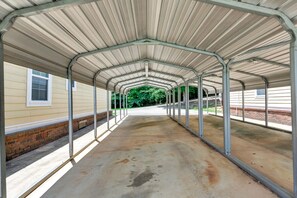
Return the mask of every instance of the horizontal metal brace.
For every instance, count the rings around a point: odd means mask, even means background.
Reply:
[[[114,79],[127,76],[137,74],[144,73],[144,70],[142,69],[140,70],[139,70],[132,72],[116,76],[113,77],[107,80],[106,87],[106,89],[108,89],[109,83]]]
[[[127,80],[123,80],[118,82],[114,85],[114,90],[115,92],[115,88],[116,88],[118,84],[129,81],[134,80],[141,78],[147,77],[144,75],[142,76],[140,76],[128,79]],[[162,78],[161,80],[167,81],[177,84],[177,82],[175,81]],[[148,77],[151,78],[157,78],[159,77],[153,76]]]
[[[140,59],[142,60],[138,60],[125,63],[117,65],[112,66],[105,68],[99,70],[95,73],[94,78],[96,78],[103,72],[128,66],[139,63],[153,63],[160,64],[164,66],[176,68],[178,69],[190,71],[194,73],[195,76],[197,73],[197,71],[195,69],[188,67],[175,64],[167,62],[157,60],[149,59]],[[181,77],[177,75],[175,75],[178,77]],[[184,77],[183,80],[184,82]]]
[[[239,83],[244,87],[245,87],[245,83],[242,81],[234,78],[230,78],[229,77],[230,81],[234,81]],[[213,77],[224,78],[222,76],[218,75],[213,75],[209,77]],[[231,71],[231,70],[230,69],[230,71]]]
[[[138,70],[133,72],[120,75],[116,76],[113,77],[107,80],[106,87],[108,90],[109,83],[113,80],[117,78],[123,77],[136,74],[144,73],[144,70],[142,69],[140,70]],[[162,79],[176,84],[177,86],[178,84],[176,81],[170,80],[163,78],[159,77],[157,78]],[[151,70],[151,72],[156,72],[153,70]],[[151,77],[153,77],[152,75]]]
[[[132,86],[128,86],[124,88],[123,92],[126,93],[126,90],[133,87],[138,86],[138,87],[142,86],[147,85],[160,88],[160,87],[165,89],[167,90],[171,89],[167,87],[162,85],[156,84],[152,82],[147,81],[145,82],[140,83],[138,84],[134,84],[134,86],[132,82],[131,85]]]
[[[203,85],[203,86],[210,87],[214,89],[215,93],[217,93],[217,88],[216,87],[211,85],[205,84],[205,81]]]
[[[149,79],[144,79],[137,81],[124,84],[120,86],[119,90],[120,94],[123,87],[124,89],[124,87],[134,83],[147,82],[151,82],[159,84],[157,83],[159,83],[163,85],[165,85],[171,87],[172,87],[170,84],[154,80],[147,78]],[[156,79],[158,79],[157,77]]]
[[[183,77],[181,76],[168,73],[164,72],[160,72],[155,70],[151,70],[148,72],[152,72],[163,75],[167,75],[173,77],[180,78],[184,81],[185,81]],[[145,77],[145,74],[144,76],[138,77],[133,78],[117,82],[114,86],[114,91],[116,87],[116,86],[121,83],[124,82],[131,80],[133,80],[143,77]],[[175,81],[170,80],[166,79],[164,80],[169,81],[177,84],[177,82]]]
[[[140,87],[146,85],[145,82],[144,84],[140,85],[142,84],[139,85],[135,85],[128,88],[128,90],[124,90],[124,93],[127,94],[127,92],[134,88]],[[148,85],[152,87],[163,89],[165,90],[165,92],[169,90],[165,87],[154,85],[149,83]]]
[[[207,76],[203,76],[203,81],[208,81],[208,82],[222,85],[222,83],[206,79],[204,78],[209,77],[216,77],[222,79],[222,76],[221,76],[214,74],[210,74]],[[245,87],[245,83],[243,81],[236,79],[232,78],[228,78],[231,80],[229,81],[234,81],[239,83],[244,87]],[[197,79],[193,78],[194,79],[191,79],[187,82],[191,82],[195,81],[196,83]]]
[[[145,78],[145,75],[144,77],[141,77],[145,79],[142,79],[136,82],[142,82],[146,80],[149,80],[154,81],[151,79],[161,80],[166,81],[163,79],[161,79],[157,77],[153,77]],[[165,82],[156,81],[154,80],[155,83],[160,83],[165,85],[168,86],[172,87],[172,85],[168,83],[167,84],[168,80],[167,80],[166,84]],[[120,92],[121,90],[124,86],[127,86],[125,85],[130,83],[126,83],[126,84],[121,85],[119,89]],[[168,81],[171,82],[175,82],[173,81]]]
[[[230,71],[239,73],[247,75],[256,77],[261,78],[266,84],[267,82],[267,84],[269,88],[269,83],[268,79],[264,76],[248,72],[239,70],[236,70],[230,69]]]
[[[233,62],[232,61],[232,65],[237,64],[239,64],[245,62],[252,61],[250,62],[255,61],[257,61],[267,63],[273,65],[279,66],[281,67],[288,68],[289,70],[290,66],[289,64],[285,64],[274,61],[267,60],[262,58],[256,57],[251,57],[253,58],[249,58]]]
[[[95,50],[78,54],[74,57],[73,57],[68,65],[68,68],[73,66],[79,58],[86,57],[86,56],[95,55],[95,54],[118,49],[126,47],[128,47],[136,45],[160,45],[177,49],[179,49],[194,53],[196,53],[215,57],[218,61],[219,63],[224,64],[225,64],[223,58],[221,57],[217,54],[213,52],[207,51],[200,49],[188,47],[176,44],[177,43],[170,43],[153,39],[140,39],[142,40],[137,40],[117,45],[104,48],[95,49]],[[195,73],[196,76],[200,75],[199,74],[195,69],[190,70]],[[100,73],[100,69],[95,75],[94,77],[98,77],[96,76]],[[163,62],[164,66],[167,63]]]

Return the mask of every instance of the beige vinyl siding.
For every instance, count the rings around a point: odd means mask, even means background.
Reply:
[[[291,87],[287,86],[286,87],[270,88],[268,90],[268,108],[271,109],[286,110],[290,111],[291,105],[291,101],[290,88]],[[245,91],[245,107],[248,108],[248,107],[253,108],[259,108],[263,109],[265,104],[265,97],[263,96],[257,96],[256,94],[256,90],[247,90],[249,91]],[[241,90],[236,92],[231,92],[230,95],[230,101],[231,107],[241,107],[242,101],[242,94]]]
[[[52,75],[52,102],[51,106],[27,106],[27,82],[28,78],[27,75],[28,69],[23,67],[17,66],[6,62],[4,67],[5,73],[5,122],[7,127],[24,124],[37,123],[35,122],[64,118],[68,115],[68,96],[66,88],[66,79]],[[93,113],[93,87],[91,86],[80,83],[76,83],[77,89],[73,91],[74,113],[74,117],[85,115],[89,115]],[[97,88],[97,102],[98,112],[106,111],[106,90]]]

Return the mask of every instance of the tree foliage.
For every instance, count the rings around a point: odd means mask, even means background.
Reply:
[[[128,106],[129,108],[134,107],[141,107],[155,105],[160,104],[164,104],[166,101],[166,97],[165,90],[163,89],[158,88],[149,86],[141,86],[143,87],[134,88],[129,91],[128,98]],[[189,87],[189,93],[190,99],[196,99],[197,97],[197,88],[193,87]],[[116,97],[117,108],[119,108],[119,94],[116,94],[116,96],[114,95],[112,96],[112,100],[111,104],[113,109],[114,101],[114,97]],[[181,87],[181,100],[183,100],[183,96],[185,91],[185,87]],[[177,102],[177,87],[175,90],[176,100]]]
[[[128,96],[128,107],[140,107],[153,105],[165,103],[166,99],[165,91],[162,89],[157,88],[148,86],[142,86],[142,87],[131,89]]]

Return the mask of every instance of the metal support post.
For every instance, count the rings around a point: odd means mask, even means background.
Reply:
[[[126,115],[128,115],[128,94],[126,94]]]
[[[69,157],[71,158],[73,155],[73,99],[72,82],[72,70],[70,67],[68,70],[68,124],[69,142]]]
[[[125,97],[125,116],[127,116],[127,100],[126,93],[124,97]]]
[[[173,103],[173,117],[175,120],[175,89],[174,87],[172,91]]]
[[[218,95],[216,87],[214,91],[215,91],[215,115],[217,115],[217,93]]]
[[[182,87],[178,86],[178,121],[180,124],[181,120],[181,88]]]
[[[125,97],[126,99],[125,94],[123,94],[123,117],[127,116],[126,115],[125,109],[126,111],[125,107],[126,109],[126,107],[125,103],[126,105],[125,101]]]
[[[199,102],[200,104],[199,97],[200,96],[199,92],[200,88],[199,90],[199,81],[200,77],[198,77],[197,86],[197,107],[198,111],[197,112],[198,120],[197,125],[198,123],[198,135],[199,133]]]
[[[297,95],[297,42],[294,37],[290,45],[290,56],[291,72],[290,70],[291,78],[291,102],[292,122],[292,141],[293,149],[292,147],[293,155],[293,174],[294,188],[294,192],[295,198],[297,195],[297,105],[296,101]]]
[[[96,83],[96,79],[94,79],[93,82],[93,87],[94,103],[94,137],[96,140],[97,136],[97,90]]]
[[[122,95],[120,92],[119,97],[119,107],[120,109],[119,108],[120,114],[120,121],[122,118]]]
[[[107,119],[107,130],[111,129],[110,128],[109,121],[109,99],[110,101],[109,96],[109,90],[105,90],[107,91],[107,113],[106,111]]]
[[[168,115],[168,92],[165,92],[166,98],[166,115]]]
[[[117,95],[115,91],[114,93],[114,107],[115,119],[115,123],[117,123],[117,112],[116,107],[117,109],[116,100]]]
[[[127,116],[127,95],[125,93],[125,116]]]
[[[209,112],[209,101],[208,90],[206,90],[206,96],[207,98],[206,105],[207,115]]]
[[[227,64],[223,64],[223,111],[224,129],[224,151],[226,155],[230,155],[231,153],[231,141],[230,122],[230,80],[229,63]]]
[[[189,84],[190,83],[186,82],[185,89],[186,101],[185,99],[186,105],[185,103],[186,111],[186,127],[189,127]]]
[[[244,123],[245,119],[245,88],[243,85],[242,90],[242,120]]]
[[[170,118],[172,114],[171,113],[172,98],[171,100],[172,93],[171,90],[169,90],[169,112]]]
[[[204,136],[204,130],[203,132],[204,127],[203,116],[203,77],[201,76],[199,77],[198,78],[198,113],[199,119],[198,117],[199,127],[199,136],[202,137]]]
[[[265,81],[265,126],[268,127],[268,83],[269,82]]]
[[[0,146],[1,152],[0,150],[1,155],[1,159],[0,157],[1,163],[1,171],[0,176],[1,180],[0,197],[5,198],[6,198],[6,157],[5,138],[5,112],[4,107],[5,109],[4,96],[5,98],[4,91],[4,54],[3,39],[3,35],[0,34]]]

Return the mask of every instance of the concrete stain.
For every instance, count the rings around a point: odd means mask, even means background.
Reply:
[[[190,135],[186,130],[178,126],[173,129],[171,127],[173,121],[168,119],[168,123],[154,127],[142,128],[145,130],[134,131],[127,127],[123,130],[123,125],[119,125],[115,132],[111,134],[109,138],[105,139],[101,145],[95,147],[92,153],[101,153],[96,158],[88,157],[83,158],[81,162],[70,171],[72,175],[68,174],[61,179],[52,189],[45,194],[45,197],[49,196],[70,197],[118,197],[126,198],[139,197],[143,198],[158,197],[240,197],[243,195],[247,197],[257,196],[258,197],[272,197],[271,193],[253,181],[251,185],[242,188],[242,185],[252,180],[216,152],[209,150],[207,146],[201,143],[196,144],[192,143],[194,139]],[[104,163],[104,171],[94,168],[95,172],[90,172],[94,176],[86,177],[75,176],[79,170],[85,170],[86,165],[89,170],[89,164],[94,165],[94,161]],[[136,117],[128,117],[124,123],[130,124],[132,128],[135,122],[145,121],[150,121],[151,118],[143,119]],[[114,164],[123,160],[128,159],[130,163],[124,164]],[[232,185],[229,192],[221,189],[228,187]],[[142,152],[133,150],[136,148],[141,148]],[[158,150],[157,154],[152,154],[152,150]],[[171,178],[170,182],[166,181],[166,178]],[[172,174],[175,177],[165,177]],[[223,178],[223,175],[228,175],[228,178]],[[157,144],[160,140],[164,144]],[[160,164],[164,168],[158,168]],[[160,118],[153,118],[157,120]]]
[[[137,187],[141,186],[152,179],[155,174],[156,173],[153,173],[149,170],[147,168],[147,170],[143,172],[133,179],[133,183],[130,185],[126,187]]]
[[[126,194],[121,195],[121,198],[132,198],[137,197],[146,198],[150,198],[152,197],[153,191],[149,189],[148,189],[141,191],[139,194],[134,192],[134,191],[126,193]]]
[[[219,179],[219,175],[217,170],[213,165],[213,164],[208,161],[206,161],[207,165],[207,167],[205,173],[208,177],[209,184],[213,185],[214,184],[218,183]]]
[[[130,171],[130,178],[133,178],[135,173],[135,171]],[[129,182],[131,182],[130,180]]]
[[[158,120],[156,121],[145,121],[137,123],[133,123],[135,124],[132,126],[128,126],[128,127],[130,131],[132,127],[133,129],[134,130],[142,129],[144,128],[148,128],[156,126],[161,125],[164,123],[168,124],[168,121],[166,120]]]
[[[123,159],[123,160],[117,162],[114,164],[126,164],[131,160],[127,159]]]
[[[275,147],[280,149],[283,150],[292,151],[292,146],[291,142],[290,142],[287,140],[279,140],[278,140],[276,145],[275,143]]]
[[[236,128],[232,130],[236,133],[233,134],[238,137],[242,137],[248,139],[253,139],[251,140],[258,139],[263,139],[268,138],[266,137],[270,134],[268,134],[264,132],[264,133],[259,132],[255,132],[246,128],[241,127],[237,128],[234,127],[232,128]]]
[[[89,173],[86,171],[81,171],[82,176],[83,175],[87,175]]]

